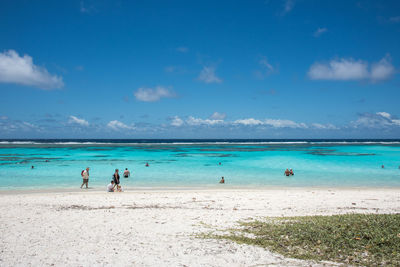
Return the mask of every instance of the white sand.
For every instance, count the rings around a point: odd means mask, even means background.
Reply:
[[[208,225],[221,229],[234,226],[237,221],[268,216],[286,216],[324,214],[334,214],[354,212],[361,213],[400,213],[400,189],[304,189],[230,190],[133,191],[120,193],[93,192],[85,190],[80,192],[4,194],[0,194],[0,266],[140,266],[305,266],[323,264],[285,258],[258,247],[238,244],[222,240],[210,240],[195,238],[194,234],[209,231]]]

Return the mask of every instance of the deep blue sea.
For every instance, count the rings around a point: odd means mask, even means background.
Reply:
[[[400,140],[259,140],[220,140],[153,140],[65,140],[0,140],[0,190],[66,188],[79,188],[82,180],[80,174],[85,167],[90,167],[90,177],[89,184],[91,188],[103,190],[109,182],[116,168],[123,170],[128,167],[132,174],[129,179],[121,178],[122,186],[126,188],[175,187],[230,187],[400,187]],[[283,175],[285,168],[293,168],[295,176],[287,177]],[[225,177],[226,185],[218,185],[221,176]],[[146,161],[150,166],[146,167]]]

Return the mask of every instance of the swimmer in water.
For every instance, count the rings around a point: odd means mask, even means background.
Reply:
[[[382,165],[381,167],[383,170],[384,166],[384,165]]]
[[[225,182],[224,177],[222,177],[219,183],[222,184],[226,183]]]
[[[32,164],[31,169],[34,169],[34,166]],[[399,166],[399,168],[400,168],[400,167]]]
[[[290,175],[294,175],[294,173],[292,169],[290,169],[289,173]]]
[[[286,169],[284,173],[284,175],[289,176],[290,176],[290,172],[289,169]]]
[[[123,174],[124,177],[127,178],[130,176],[130,170],[129,172],[128,168],[126,168]]]
[[[144,166],[149,167],[149,165],[146,161],[146,165]]]

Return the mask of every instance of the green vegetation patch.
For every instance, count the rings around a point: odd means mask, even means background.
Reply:
[[[261,221],[241,222],[239,229],[230,230],[230,234],[220,235],[204,235],[208,237],[231,240],[240,243],[260,246],[288,257],[319,261],[324,260],[356,265],[372,266],[373,265],[400,266],[400,214],[348,214],[346,215],[293,217],[279,218],[273,218],[266,222]]]

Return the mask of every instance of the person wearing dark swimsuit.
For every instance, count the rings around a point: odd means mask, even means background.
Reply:
[[[119,185],[120,181],[119,171],[120,170],[116,169],[114,175],[113,173],[114,188],[118,185]]]
[[[130,176],[130,170],[129,172],[128,168],[126,168],[123,174],[124,177],[127,178]]]

